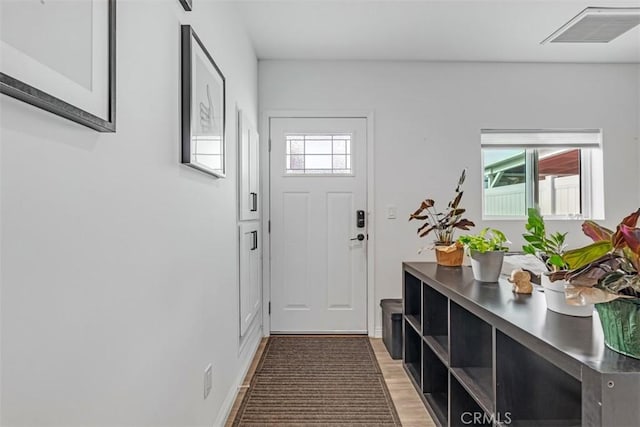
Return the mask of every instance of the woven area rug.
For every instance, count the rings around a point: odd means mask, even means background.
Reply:
[[[271,336],[268,341],[251,383],[233,423],[234,426],[273,426],[290,425],[303,426],[308,425],[319,426],[401,426],[400,422],[368,338],[363,336],[328,337],[318,336]]]

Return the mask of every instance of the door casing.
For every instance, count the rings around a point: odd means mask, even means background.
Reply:
[[[262,194],[266,195],[262,201],[262,212],[266,213],[262,218],[262,241],[266,243],[263,246],[263,314],[263,330],[264,336],[269,336],[271,329],[269,306],[271,295],[271,252],[270,248],[271,242],[269,230],[271,190],[270,174],[271,170],[270,159],[270,150],[271,118],[361,118],[366,119],[367,135],[366,141],[367,153],[367,196],[368,246],[366,264],[367,262],[367,334],[372,337],[380,335],[381,331],[375,331],[375,285],[374,268],[375,240],[374,193],[374,113],[370,111],[342,111],[268,110],[262,113],[261,122],[262,135],[267,136],[261,138],[260,151],[261,160],[260,164],[266,166],[260,168],[261,176]]]

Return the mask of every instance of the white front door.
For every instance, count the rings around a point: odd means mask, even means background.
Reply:
[[[367,125],[366,118],[271,118],[270,123],[271,152],[270,157],[271,200],[270,205],[271,235],[271,332],[297,333],[367,333],[367,288],[366,281],[367,221],[366,217],[367,159],[366,151]],[[364,223],[357,224],[358,210],[362,210]]]

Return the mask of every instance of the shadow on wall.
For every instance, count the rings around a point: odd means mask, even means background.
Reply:
[[[4,130],[8,130],[19,133],[24,136],[30,136],[38,140],[42,140],[57,144],[62,144],[74,148],[90,152],[94,151],[99,139],[108,136],[99,133],[94,130],[68,120],[10,97],[3,95],[0,99],[0,127]]]

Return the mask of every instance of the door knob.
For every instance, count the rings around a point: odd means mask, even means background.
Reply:
[[[365,238],[364,234],[359,234],[354,238],[349,239],[352,241],[358,240],[359,241],[363,241]]]

